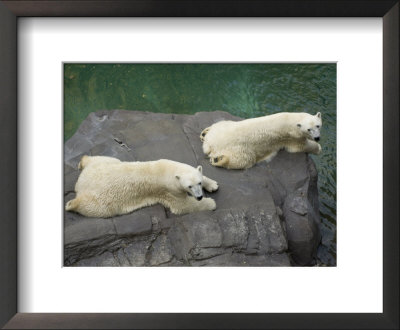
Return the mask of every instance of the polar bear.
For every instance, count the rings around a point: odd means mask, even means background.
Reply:
[[[183,214],[197,211],[216,210],[216,202],[212,199],[203,197],[203,188],[209,192],[217,191],[218,187],[217,182],[202,175],[202,166],[195,168],[185,164],[165,159],[145,162],[122,162],[115,158],[103,156],[83,156],[78,166],[82,171],[75,186],[76,198],[66,203],[65,210],[74,211],[88,217],[101,217],[105,218],[128,213],[143,207],[159,203],[168,208],[175,214]]]
[[[203,151],[210,159],[210,163],[215,166],[231,169],[243,169],[250,168],[258,162],[265,160],[269,161],[277,154],[279,150],[284,149],[290,152],[304,152],[318,154],[322,151],[319,143],[322,120],[320,111],[315,115],[311,115],[307,113],[286,113],[284,112],[271,115],[239,121],[220,121],[208,127],[201,132],[200,138],[203,143]]]

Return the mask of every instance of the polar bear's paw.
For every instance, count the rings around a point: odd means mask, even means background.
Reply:
[[[211,165],[219,167],[222,167],[227,164],[229,160],[227,156],[223,155],[220,156],[212,157],[211,156],[210,161]]]
[[[316,144],[318,145],[318,149],[316,153],[318,155],[321,153],[322,149],[320,144]]]
[[[217,182],[213,180],[212,181],[209,185],[208,188],[209,188],[208,191],[211,192],[217,191],[219,187]]]
[[[210,129],[210,127],[209,127],[205,129],[201,132],[200,137],[200,139],[203,143],[206,135]]]
[[[216,208],[216,202],[211,198],[203,198],[202,202],[205,210],[215,210]]]
[[[210,179],[209,178],[204,186],[204,189],[208,191],[209,192],[213,192],[217,191],[219,187],[217,182],[214,180]]]

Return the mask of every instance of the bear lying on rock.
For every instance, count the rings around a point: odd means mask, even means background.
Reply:
[[[231,169],[244,169],[252,167],[257,163],[264,160],[269,161],[278,154],[278,151],[283,149],[289,152],[303,152],[317,154],[321,153],[321,146],[315,141],[319,141],[320,133],[320,129],[322,125],[321,113],[319,111],[315,116],[305,113],[283,113],[285,112],[271,115],[239,121],[220,121],[208,127],[201,132],[200,138],[203,143],[203,152],[209,157],[211,165]]]
[[[216,204],[212,198],[203,198],[202,187],[209,192],[217,191],[218,187],[217,182],[202,175],[202,166],[195,168],[185,164],[169,160],[162,159],[157,161],[139,162],[122,162],[115,158],[103,156],[83,156],[78,166],[82,171],[75,186],[77,196],[66,204],[66,211],[74,211],[89,217],[101,217],[105,218],[128,213],[143,207],[159,203],[168,208],[175,214],[183,214],[198,211],[215,210]]]

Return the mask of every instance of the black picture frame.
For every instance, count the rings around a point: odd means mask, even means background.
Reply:
[[[399,0],[351,0],[345,1],[315,0],[232,0],[222,1],[200,0],[170,0],[40,1],[0,1],[0,202],[1,208],[0,235],[0,326],[7,328],[52,328],[134,329],[142,328],[177,329],[183,328],[224,329],[399,329],[399,103]],[[119,314],[51,313],[45,314],[17,313],[17,206],[18,202],[17,179],[18,160],[17,155],[17,25],[18,17],[84,17],[88,16],[137,17],[383,17],[383,126],[383,235],[383,295],[383,313],[339,314],[335,313],[311,314],[168,314]]]

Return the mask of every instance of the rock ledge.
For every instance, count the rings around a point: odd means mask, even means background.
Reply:
[[[317,181],[317,172],[312,159],[305,154],[291,154],[281,151],[270,164],[260,163],[248,170],[229,170],[212,167],[202,152],[199,135],[203,128],[219,120],[241,120],[225,112],[200,112],[193,115],[181,115],[119,110],[92,112],[76,132],[65,144],[64,171],[65,178],[64,197],[66,202],[74,197],[74,186],[79,174],[77,165],[82,155],[105,155],[118,158],[123,161],[146,161],[164,158],[186,163],[193,166],[202,165],[204,174],[218,181],[221,186],[217,193],[208,194],[216,200],[218,210],[175,216],[160,205],[145,208],[129,214],[108,219],[87,218],[71,212],[65,212],[64,225],[64,262],[66,266],[272,266],[313,265],[317,248],[320,241]]]

